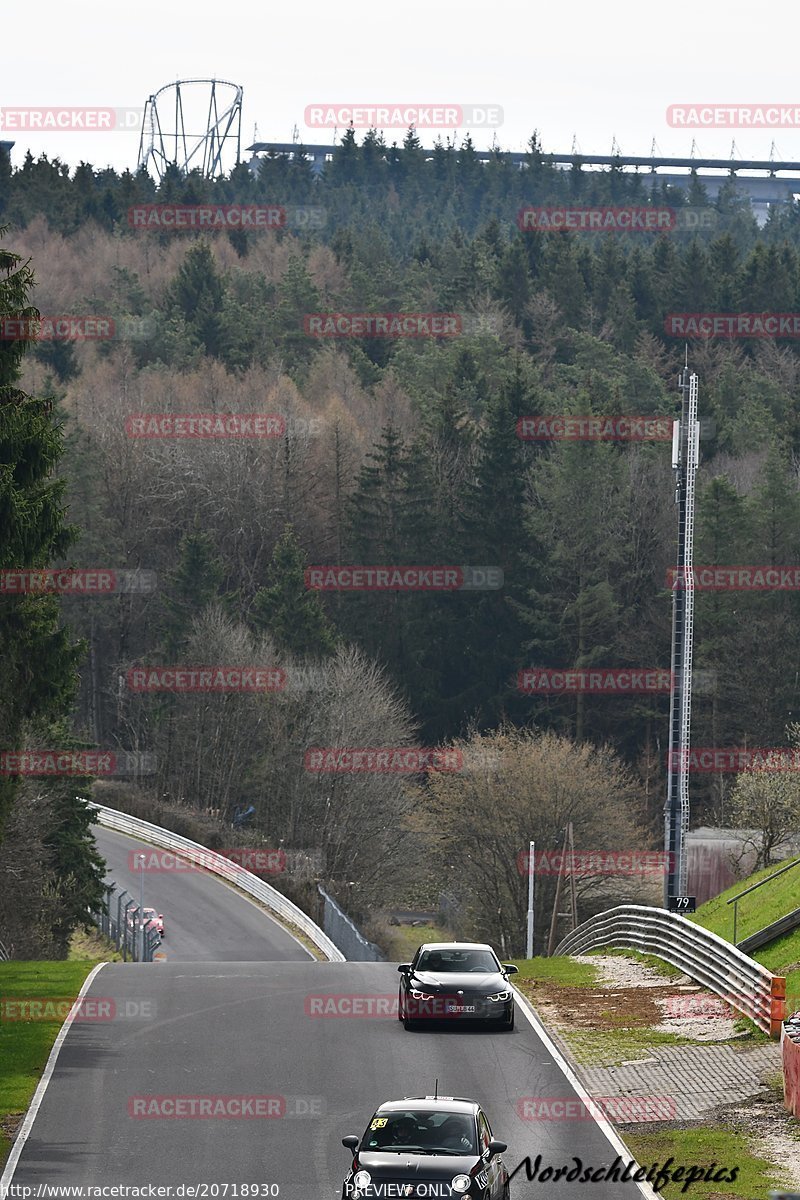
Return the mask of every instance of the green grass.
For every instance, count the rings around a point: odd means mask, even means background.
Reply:
[[[578,962],[567,956],[549,958],[537,957],[530,959],[510,959],[519,969],[519,976],[513,977],[512,982],[527,980],[547,982],[566,987],[594,987],[598,982],[599,969],[582,962]]]
[[[739,1134],[720,1128],[703,1126],[685,1130],[678,1129],[649,1134],[634,1134],[629,1127],[622,1130],[625,1142],[642,1166],[663,1165],[668,1158],[673,1157],[672,1168],[696,1165],[708,1168],[715,1163],[717,1169],[739,1167],[739,1172],[734,1182],[694,1182],[683,1192],[684,1182],[670,1182],[659,1193],[669,1200],[686,1195],[692,1200],[709,1200],[720,1195],[740,1197],[744,1200],[766,1200],[770,1189],[781,1185],[776,1170],[767,1160],[754,1156],[746,1138]]]
[[[623,1062],[646,1057],[648,1052],[658,1046],[696,1044],[693,1039],[666,1032],[658,1031],[649,1026],[640,1026],[613,1030],[559,1029],[560,1036],[567,1042],[574,1056],[580,1063],[593,1066],[618,1065]]]
[[[410,962],[418,947],[425,942],[447,941],[451,937],[444,928],[433,923],[426,923],[418,926],[402,925],[392,926],[384,923],[381,930],[382,941],[390,961]]]
[[[121,952],[117,951],[111,939],[104,936],[98,930],[88,931],[80,929],[73,932],[70,942],[68,956],[69,961],[85,961],[90,960],[93,964],[98,961],[118,962],[123,961]]]
[[[737,932],[738,942],[800,906],[800,864],[764,886],[742,898],[738,903]],[[690,918],[729,941],[733,940],[733,905],[726,902],[748,887],[766,878],[792,859],[787,859],[783,864],[779,863],[763,869],[738,882],[724,892],[703,904]]]
[[[10,1115],[24,1113],[27,1109],[63,1020],[43,1021],[38,1020],[14,1021],[6,1020],[4,1008],[0,1015],[0,1127]],[[25,999],[75,999],[86,977],[96,963],[85,961],[35,962],[21,961],[0,962],[0,996],[2,1000]],[[11,1144],[9,1139],[0,1131],[0,1165],[5,1161]]]
[[[737,942],[800,906],[800,865],[741,899],[738,904]],[[786,976],[787,1013],[800,1009],[800,969],[790,969],[800,962],[800,927],[753,952],[751,956],[774,974]],[[763,869],[736,884],[700,907],[691,919],[729,941],[733,940],[733,907],[727,901],[754,883],[766,878],[780,868],[780,863]]]

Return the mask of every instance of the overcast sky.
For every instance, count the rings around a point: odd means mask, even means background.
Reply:
[[[687,103],[752,105],[778,103],[797,107],[800,127],[800,78],[796,65],[797,0],[772,0],[771,5],[675,0],[670,4],[637,3],[632,0],[557,0],[553,2],[410,0],[395,7],[384,2],[333,4],[318,0],[282,5],[266,2],[170,4],[148,0],[117,4],[39,0],[32,6],[14,2],[4,6],[0,109],[51,107],[141,108],[149,95],[177,78],[215,77],[239,83],[244,89],[242,147],[251,145],[256,123],[260,141],[291,141],[294,125],[305,143],[333,141],[333,130],[309,128],[304,111],[311,104],[495,105],[503,109],[503,123],[495,129],[471,128],[477,146],[490,146],[494,134],[503,149],[523,149],[534,127],[547,150],[570,151],[575,136],[582,152],[610,153],[613,136],[625,154],[649,154],[653,137],[663,155],[688,156],[694,135],[701,155],[729,158],[733,139],[742,157],[768,158],[773,138],[781,159],[800,160],[800,128],[758,129],[702,128],[695,132],[669,126],[667,107]],[[139,132],[21,132],[0,128],[0,138],[16,141],[11,161],[20,164],[26,150],[59,157],[73,167],[79,162],[136,168]],[[432,145],[437,132],[420,130],[424,145]],[[389,141],[403,138],[399,129],[387,131]]]

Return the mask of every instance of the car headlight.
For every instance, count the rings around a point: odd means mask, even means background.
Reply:
[[[430,1000],[434,998],[433,994],[426,993],[421,991],[413,990],[412,989],[411,994],[412,998],[419,1000]]]
[[[353,1183],[356,1188],[360,1190],[366,1190],[371,1184],[371,1176],[369,1172],[365,1170],[360,1170],[354,1174]]]
[[[464,1193],[468,1191],[471,1181],[470,1176],[465,1174],[458,1174],[451,1180],[451,1190],[457,1193]]]
[[[505,990],[489,996],[489,1000],[497,1002],[506,1001],[510,999],[512,994],[510,990]]]

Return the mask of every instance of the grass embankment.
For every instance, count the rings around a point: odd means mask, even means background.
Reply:
[[[27,1020],[7,1019],[14,1010],[6,1006],[7,1001],[22,1000],[74,1002],[85,979],[98,960],[74,957],[67,961],[18,961],[0,962],[0,1116],[0,1167],[5,1162],[14,1137],[32,1098],[63,1020],[62,1015],[50,1020]],[[78,955],[89,945],[96,953],[97,944],[88,935],[83,943],[72,941],[71,954]],[[99,962],[108,960],[101,944]]]
[[[708,1170],[713,1164],[717,1172],[726,1168],[719,1182],[695,1182],[683,1191],[684,1185],[681,1181],[668,1183],[659,1193],[667,1200],[686,1195],[692,1200],[716,1200],[736,1197],[745,1200],[769,1196],[769,1189],[777,1186],[774,1164],[754,1155],[747,1138],[741,1134],[722,1129],[718,1125],[685,1129],[667,1130],[646,1134],[623,1131],[625,1141],[639,1164],[650,1166],[673,1159],[671,1169],[696,1165]],[[725,1182],[733,1166],[739,1168],[734,1182]]]
[[[63,1023],[62,1016],[51,1020],[10,1020],[6,1018],[8,1000],[74,1000],[94,963],[85,961],[37,962],[13,961],[0,963],[0,1061],[4,1065],[0,1077],[0,1164],[5,1161],[14,1136],[33,1095],[57,1034]]]
[[[800,864],[740,900],[737,905],[738,911],[736,937],[739,941],[800,907]],[[749,955],[774,974],[785,975],[787,980],[787,1008],[790,1012],[800,1008],[800,927],[753,952]],[[783,864],[778,863],[765,868],[738,882],[724,892],[702,905],[690,919],[729,941],[733,941],[733,905],[726,902],[753,884],[762,881],[798,856],[793,856]]]
[[[423,943],[452,940],[452,936],[443,927],[430,922],[414,925],[401,924],[394,926],[384,919],[379,919],[367,925],[364,930],[365,936],[379,944],[389,962],[410,962],[419,946]]]

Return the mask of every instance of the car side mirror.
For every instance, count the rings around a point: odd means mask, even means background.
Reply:
[[[514,964],[502,964],[504,970],[507,975],[510,975],[519,973],[519,968]]]
[[[360,1140],[357,1135],[348,1135],[342,1138],[342,1145],[353,1151],[357,1149]]]
[[[490,1140],[488,1149],[490,1158],[499,1153],[505,1152],[508,1148],[507,1143],[494,1138]]]
[[[402,973],[406,973],[411,971],[411,963],[401,964],[397,967],[398,972]]]

